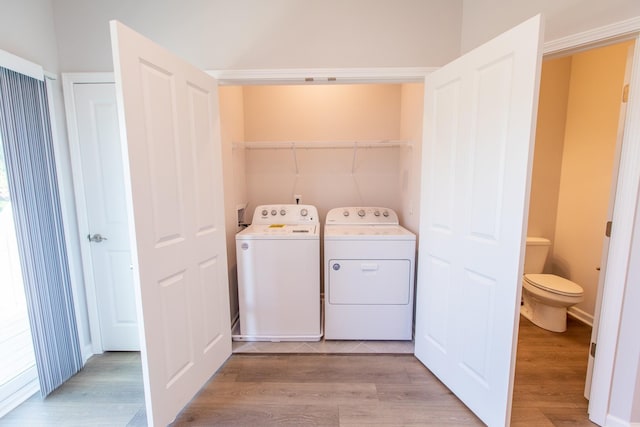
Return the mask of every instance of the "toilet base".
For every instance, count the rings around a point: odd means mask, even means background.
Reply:
[[[565,332],[567,328],[567,307],[558,307],[542,304],[534,300],[527,298],[526,297],[520,311],[523,316],[529,320],[535,325],[543,329],[555,332]]]

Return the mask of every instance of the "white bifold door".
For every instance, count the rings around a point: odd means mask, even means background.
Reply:
[[[488,426],[503,426],[509,423],[519,316],[522,274],[541,56],[541,17],[537,16],[461,57],[426,77],[419,258],[416,302],[415,355],[437,376]]]
[[[141,333],[141,350],[148,425],[168,425],[231,353],[228,285],[224,220],[222,174],[217,84],[214,79],[118,22],[111,22],[111,31],[116,87],[121,133],[132,250],[133,272]]]

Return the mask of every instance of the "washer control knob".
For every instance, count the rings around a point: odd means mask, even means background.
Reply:
[[[276,209],[272,209],[271,211],[271,215],[274,216],[277,214],[277,210]]]
[[[358,214],[360,217],[364,217],[365,215],[365,211],[364,209],[360,209],[359,211],[358,209]]]
[[[267,209],[263,209],[261,212],[261,213],[263,217],[268,215],[268,211]]]
[[[308,209],[304,208],[302,210],[301,208],[300,214],[302,217],[306,217],[308,214]]]
[[[348,210],[344,210],[343,212],[343,216],[348,217],[350,213],[349,212]]]
[[[380,211],[378,210],[377,209],[374,213],[375,216],[378,217],[380,216]]]
[[[281,209],[280,211],[280,215],[283,216],[286,214],[286,210],[285,209]]]
[[[389,212],[385,210],[383,213],[384,218],[385,217],[388,217],[389,216]]]

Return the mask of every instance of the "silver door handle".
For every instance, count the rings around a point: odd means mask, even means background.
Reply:
[[[107,238],[102,236],[102,235],[97,233],[93,235],[87,235],[87,237],[90,242],[94,242],[99,243],[105,240],[107,240]]]

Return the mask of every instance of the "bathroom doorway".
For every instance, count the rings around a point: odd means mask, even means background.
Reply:
[[[545,237],[553,242],[544,272],[556,274],[578,283],[584,290],[584,301],[569,309],[570,320],[567,333],[572,334],[574,329],[582,330],[581,336],[573,340],[580,345],[576,351],[583,353],[585,367],[589,358],[589,340],[584,343],[591,327],[597,326],[606,257],[609,241],[605,231],[612,215],[623,129],[625,107],[623,95],[630,70],[633,41],[627,41],[563,56],[546,59],[542,68],[536,142],[532,178],[528,231],[529,236]],[[552,348],[537,354],[539,367],[552,366],[564,355],[554,354]],[[554,390],[562,390],[567,378],[562,372],[555,372],[548,376]],[[553,333],[544,330],[548,337],[543,334],[537,338],[541,347],[556,339]],[[580,367],[580,376],[590,384],[591,370]],[[521,319],[521,336],[519,347],[527,338],[525,320]],[[517,407],[518,389],[521,385],[517,373],[513,407]]]

